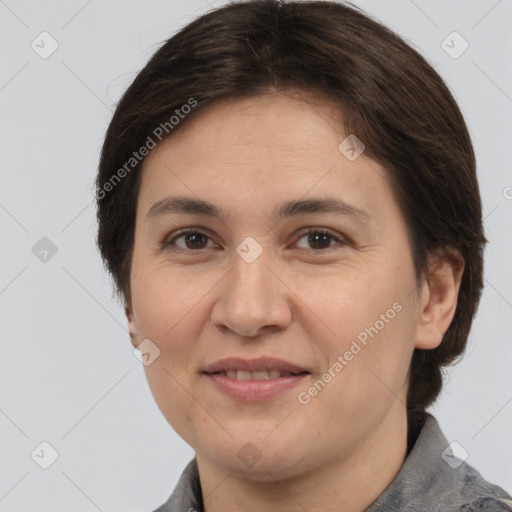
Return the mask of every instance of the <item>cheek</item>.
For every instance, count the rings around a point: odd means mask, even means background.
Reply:
[[[199,308],[197,304],[198,298],[195,294],[185,294],[185,289],[182,285],[181,290],[176,282],[171,286],[159,280],[155,281],[145,280],[144,285],[136,289],[133,296],[134,309],[137,313],[137,325],[141,337],[148,338],[158,347],[159,355],[150,365],[144,367],[147,381],[157,405],[164,416],[176,432],[186,441],[194,441],[188,437],[198,423],[206,419],[201,417],[202,411],[197,408],[188,391],[196,376],[192,372],[193,355],[197,352],[194,345],[200,336],[200,322],[195,320]]]
[[[323,369],[323,374],[315,376],[302,391],[301,403],[308,401],[308,405],[300,405],[308,418],[308,423],[320,423],[326,435],[338,439],[341,446],[375,430],[392,407],[405,407],[407,376],[412,349],[410,338],[410,327],[405,307],[382,327],[379,316],[375,317],[374,312],[386,314],[387,308],[382,309],[378,307],[353,321],[359,325],[339,320],[338,339],[327,347],[329,366]],[[369,322],[361,321],[364,316]]]
[[[407,375],[413,350],[414,330],[414,311],[411,302],[406,303],[403,297],[399,300],[395,300],[391,297],[389,302],[382,302],[381,298],[376,299],[371,305],[366,301],[366,311],[360,312],[355,322],[346,322],[351,326],[345,329],[347,335],[340,336],[335,348],[331,350],[329,361],[338,361],[339,365],[332,369],[339,371],[331,390],[337,397],[331,396],[331,400],[343,401],[347,410],[363,416],[372,408],[377,419],[395,400],[405,401]],[[340,320],[338,329],[343,332],[344,323]],[[343,407],[334,413],[343,415]]]
[[[146,377],[157,402],[164,401],[169,402],[169,397],[180,397],[190,378],[190,357],[194,352],[194,343],[200,336],[201,324],[198,317],[202,293],[198,286],[192,286],[177,279],[171,279],[161,270],[142,274],[132,283],[132,299],[139,340],[148,339],[158,348],[159,355],[151,364],[145,367]]]
[[[414,280],[411,273],[409,280],[403,271],[401,280],[375,275],[365,274],[354,280],[340,280],[332,283],[330,294],[310,294],[308,304],[312,311],[318,312],[321,322],[316,322],[326,336],[317,338],[322,340],[318,347],[326,354],[327,365],[322,370],[336,376],[324,375],[330,381],[327,385],[338,397],[331,397],[334,401],[341,401],[350,402],[355,409],[367,406],[369,401],[374,402],[388,398],[393,399],[394,394],[401,394],[412,354],[417,317],[416,305],[410,292],[413,287]]]
[[[141,336],[152,339],[160,348],[162,352],[166,352],[168,345],[173,345],[173,350],[180,350],[179,342],[176,347],[172,341],[178,337],[176,333],[185,328],[190,332],[199,324],[195,320],[201,299],[212,284],[208,284],[211,278],[197,279],[192,275],[169,268],[156,268],[139,273],[132,284],[133,304],[137,322],[137,328]]]
[[[358,338],[364,344],[365,339],[372,339],[372,335],[382,337],[394,327],[399,329],[406,324],[402,321],[407,284],[395,283],[393,279],[388,279],[382,274],[366,272],[348,272],[343,269],[339,271],[333,270],[330,275],[323,280],[316,277],[307,278],[299,276],[295,281],[287,281],[303,304],[298,320],[312,322],[307,326],[311,331],[315,326],[319,338],[325,338],[328,342],[327,346],[336,351],[347,350],[353,340]]]

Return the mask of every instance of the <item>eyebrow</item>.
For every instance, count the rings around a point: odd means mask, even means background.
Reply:
[[[353,217],[357,220],[369,220],[370,216],[367,212],[355,206],[335,198],[312,198],[314,199],[289,201],[277,206],[273,212],[274,217],[280,219],[313,213],[331,213]],[[168,197],[154,203],[148,211],[146,215],[146,221],[162,215],[169,214],[185,214],[202,215],[215,217],[222,221],[227,220],[228,216],[221,207],[210,202],[194,198],[186,197]]]

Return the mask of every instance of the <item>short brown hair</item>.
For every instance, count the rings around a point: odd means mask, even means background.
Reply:
[[[167,123],[165,137],[170,137],[193,116],[215,101],[256,96],[271,91],[303,91],[305,95],[320,95],[343,106],[344,133],[357,135],[366,145],[366,155],[385,166],[398,203],[406,220],[416,274],[419,280],[428,270],[428,254],[442,248],[453,248],[463,257],[465,265],[454,318],[439,347],[432,350],[414,350],[407,402],[409,418],[414,418],[436,399],[442,387],[441,367],[453,362],[464,350],[483,287],[483,251],[486,241],[483,230],[481,204],[472,145],[462,114],[443,80],[419,53],[398,36],[356,7],[329,1],[295,2],[284,3],[274,0],[260,0],[232,3],[201,16],[174,35],[153,55],[120,100],[105,137],[96,184],[97,190],[98,245],[106,268],[112,275],[116,291],[126,306],[130,301],[130,273],[141,164],[132,160],[132,170],[125,165],[159,125]],[[171,115],[193,99],[197,106],[174,126],[169,121]]]

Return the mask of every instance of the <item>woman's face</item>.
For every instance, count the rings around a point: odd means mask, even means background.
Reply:
[[[338,129],[340,112],[326,103],[313,106],[278,94],[212,105],[149,153],[145,160],[137,211],[131,279],[132,301],[129,316],[136,346],[144,339],[147,379],[158,406],[173,428],[204,459],[224,469],[265,481],[269,473],[291,477],[352,454],[366,446],[384,422],[404,420],[409,363],[417,340],[421,305],[404,220],[385,176],[385,169],[370,159]],[[213,209],[197,206],[201,201],[213,205]],[[194,234],[183,235],[186,228]]]

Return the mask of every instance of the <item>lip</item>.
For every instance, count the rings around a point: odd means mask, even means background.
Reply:
[[[205,377],[216,386],[216,388],[229,396],[238,400],[247,401],[259,401],[268,400],[296,386],[306,377],[310,375],[309,373],[304,373],[294,376],[288,376],[267,380],[259,380],[241,381],[230,378],[225,375],[214,373],[204,373]]]
[[[262,357],[255,359],[247,359],[236,357],[232,357],[219,360],[211,364],[207,365],[203,371],[205,373],[210,373],[233,370],[240,370],[254,372],[268,370],[277,370],[295,373],[305,372],[309,372],[308,369],[292,363],[290,363],[280,359],[269,357]]]
[[[234,399],[244,401],[260,401],[272,399],[297,385],[311,373],[304,367],[279,359],[267,357],[261,357],[257,359],[248,360],[241,358],[226,358],[208,365],[202,373],[208,381],[212,383],[220,391]],[[238,370],[254,372],[272,369],[300,374],[289,376],[284,376],[267,380],[255,380],[241,381],[231,378],[224,374],[215,372],[225,372],[231,370]]]

